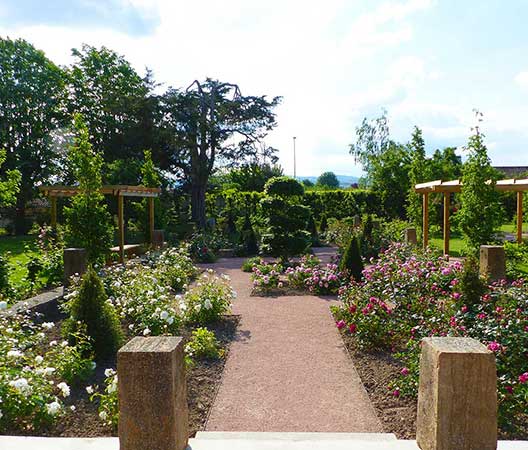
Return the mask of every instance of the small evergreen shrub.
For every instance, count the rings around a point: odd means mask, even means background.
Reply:
[[[200,327],[192,332],[192,335],[185,347],[185,352],[187,357],[195,359],[209,358],[213,359],[217,359],[223,356],[224,352],[220,347],[219,343],[213,331],[209,331],[206,327]]]
[[[243,228],[242,233],[242,238],[244,250],[247,255],[253,255],[258,254],[259,250],[257,237],[253,228],[250,218],[248,214],[246,214]]]
[[[259,257],[253,257],[245,260],[242,265],[241,269],[243,272],[250,273],[253,271],[254,266],[262,264],[262,259]]]
[[[465,260],[460,278],[459,288],[466,306],[476,305],[480,303],[482,296],[486,293],[487,289],[486,285],[480,276],[479,271],[479,261],[473,256],[468,256]]]
[[[327,231],[328,227],[328,219],[326,214],[321,215],[321,219],[319,229],[320,233],[324,233]]]
[[[315,221],[313,215],[310,215],[310,217],[308,221],[308,225],[307,230],[310,234],[311,238],[311,245],[315,247],[320,245],[320,242],[318,233]]]
[[[64,332],[69,339],[75,341],[75,335],[81,326],[92,341],[93,349],[97,358],[103,358],[113,354],[118,350],[123,338],[119,320],[113,306],[107,302],[107,297],[102,282],[94,270],[90,267],[83,277],[78,291],[76,295],[72,296],[67,305],[70,316],[64,323]]]
[[[339,268],[341,272],[348,272],[355,280],[359,282],[362,278],[362,274],[364,267],[360,251],[359,244],[358,240],[356,235],[353,235],[346,249],[340,262]]]

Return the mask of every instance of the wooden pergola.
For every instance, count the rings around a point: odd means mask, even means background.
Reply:
[[[117,197],[118,211],[119,251],[120,262],[124,262],[125,246],[124,217],[124,197],[139,197],[148,198],[149,218],[149,239],[151,244],[153,240],[154,228],[154,198],[158,197],[161,191],[161,188],[153,188],[141,186],[115,185],[106,185],[101,188],[100,192],[105,195],[111,195]],[[39,190],[50,199],[51,219],[51,225],[54,229],[57,224],[57,197],[71,197],[79,194],[79,188],[74,186],[64,186],[56,185],[54,186],[40,186]]]
[[[444,230],[443,239],[443,247],[445,255],[449,255],[450,221],[449,209],[450,205],[450,194],[461,192],[462,184],[460,180],[445,181],[439,180],[428,182],[415,185],[415,192],[422,194],[423,206],[423,243],[424,249],[428,246],[429,236],[429,193],[443,193],[444,198],[443,219],[443,226]],[[528,179],[504,179],[496,182],[494,189],[505,192],[517,192],[517,242],[522,244],[523,206],[523,193],[528,191]],[[487,182],[491,185],[491,180]]]

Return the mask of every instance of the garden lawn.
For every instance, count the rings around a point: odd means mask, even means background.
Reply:
[[[12,270],[10,275],[11,283],[14,285],[20,285],[23,279],[27,274],[27,270],[26,266],[31,257],[37,254],[35,246],[35,236],[10,236],[8,237],[0,237],[0,255],[7,256],[7,260]]]
[[[517,227],[513,224],[503,224],[499,229],[499,231],[506,233],[515,233],[515,228]],[[524,232],[528,232],[528,224],[524,222],[523,226],[523,230]]]
[[[465,241],[462,237],[453,236],[450,240],[450,247],[449,252],[450,256],[459,257],[463,255],[463,251],[466,247]],[[439,237],[431,237],[429,241],[430,246],[434,248],[443,249],[443,238]]]

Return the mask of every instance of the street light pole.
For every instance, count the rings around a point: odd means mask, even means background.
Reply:
[[[294,177],[296,180],[296,138],[294,135],[293,139],[293,143],[294,161]]]

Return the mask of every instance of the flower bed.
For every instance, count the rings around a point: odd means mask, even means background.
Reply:
[[[264,261],[256,261],[252,268],[253,295],[304,295],[307,293],[318,295],[336,295],[340,287],[348,281],[348,277],[339,271],[337,265],[332,263],[323,266],[317,257],[310,255],[306,255],[301,258],[299,262],[295,263],[284,270],[282,264],[272,263],[268,263]]]
[[[64,336],[67,314],[52,324],[38,315],[23,314],[16,317],[0,318],[0,433],[58,436],[99,436],[115,434],[118,417],[117,402],[116,353],[94,362],[90,339],[85,335]],[[169,250],[158,256],[150,257],[141,264],[136,262],[129,265],[105,269],[103,279],[109,304],[113,305],[120,319],[122,329],[127,340],[135,335],[179,335],[187,339],[188,386],[191,423],[190,429],[195,432],[202,426],[214,398],[215,388],[220,379],[229,343],[234,337],[238,319],[229,315],[231,301],[235,295],[226,278],[218,277],[210,272],[204,273],[194,285],[189,285],[196,272],[185,253]],[[63,308],[66,314],[81,290],[75,287],[66,298]],[[185,290],[173,289],[174,282]]]
[[[472,337],[483,343],[497,355],[499,422],[502,432],[518,436],[526,436],[528,400],[528,286],[521,280],[508,284],[503,283],[486,286],[478,279],[475,266],[468,263],[464,268],[459,262],[449,263],[430,252],[423,254],[413,254],[411,249],[400,244],[392,245],[371,267],[364,271],[365,280],[361,283],[352,283],[341,291],[342,306],[333,308],[338,328],[353,336],[356,347],[368,351],[387,351],[402,365],[397,376],[386,387],[388,396],[416,398],[419,371],[420,339],[430,336],[455,336]]]

